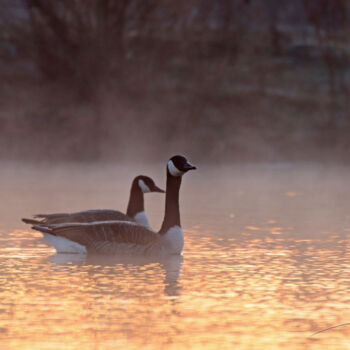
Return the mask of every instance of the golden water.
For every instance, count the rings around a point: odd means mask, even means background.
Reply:
[[[106,166],[102,168],[77,166],[29,168],[6,164],[1,175],[0,272],[0,349],[273,349],[350,349],[350,326],[338,327],[311,337],[316,331],[350,321],[350,211],[350,191],[347,187],[350,167],[326,167],[305,165],[200,167],[198,171],[185,175],[181,192],[181,208],[185,239],[184,257],[173,257],[165,260],[55,254],[53,249],[42,242],[40,233],[35,233],[19,221],[20,217],[41,211],[48,212],[94,208],[125,208],[131,177],[141,172],[137,167],[119,167]],[[151,194],[146,197],[147,211],[154,227],[159,227],[163,210],[163,195]],[[160,186],[164,185],[162,165],[157,165],[147,171]]]

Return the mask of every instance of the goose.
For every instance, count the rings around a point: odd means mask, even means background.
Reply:
[[[35,224],[32,228],[42,233],[48,238],[55,248],[57,252],[72,253],[94,253],[120,255],[125,254],[164,255],[181,254],[184,243],[184,237],[180,222],[179,199],[179,193],[182,177],[187,171],[197,169],[194,165],[190,164],[184,156],[177,155],[170,158],[167,164],[167,171],[166,192],[164,220],[158,233],[138,224],[134,222],[120,221],[109,221],[85,223],[41,224]]]
[[[154,181],[149,176],[140,175],[135,177],[132,183],[130,193],[126,214],[119,211],[106,209],[89,210],[72,213],[39,214],[38,214],[33,217],[37,219],[31,219],[23,218],[22,221],[28,224],[37,225],[49,225],[73,222],[86,222],[107,221],[111,220],[132,221],[149,228],[150,227],[148,219],[144,210],[144,193],[154,192],[165,193],[165,191],[156,186]]]

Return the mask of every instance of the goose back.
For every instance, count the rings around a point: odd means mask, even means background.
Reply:
[[[77,222],[86,223],[90,222],[103,221],[115,220],[122,221],[135,221],[131,217],[119,211],[108,209],[97,209],[95,210],[89,210],[72,213],[41,214],[35,215],[34,217],[40,220],[34,220],[37,222],[30,222],[37,224],[50,225],[66,223]]]

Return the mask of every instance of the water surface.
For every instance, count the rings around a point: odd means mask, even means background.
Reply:
[[[142,173],[153,177],[158,185],[165,187],[164,169],[161,164],[145,169],[140,166],[91,166],[65,165],[50,167],[42,165],[38,167],[4,164],[1,169],[0,240],[0,349],[256,349],[350,349],[350,326],[339,327],[311,337],[312,332],[350,321],[350,256],[349,252],[350,218],[350,191],[347,185],[350,172],[349,167],[311,165],[305,164],[202,166],[196,171],[184,176],[181,192],[181,211],[185,237],[184,256],[160,260],[155,259],[106,257],[57,254],[41,240],[41,234],[33,231],[19,221],[20,217],[40,212],[72,211],[93,208],[110,208],[125,209],[132,177]],[[150,193],[146,198],[146,207],[153,227],[158,230],[163,216],[164,195]]]

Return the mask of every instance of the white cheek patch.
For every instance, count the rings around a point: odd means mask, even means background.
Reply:
[[[151,192],[149,187],[147,186],[143,180],[139,179],[138,182],[138,184],[143,193],[146,193]]]
[[[179,170],[174,164],[172,160],[171,159],[168,163],[168,167],[169,173],[173,176],[178,177],[176,176],[181,176],[185,173],[184,172]]]

